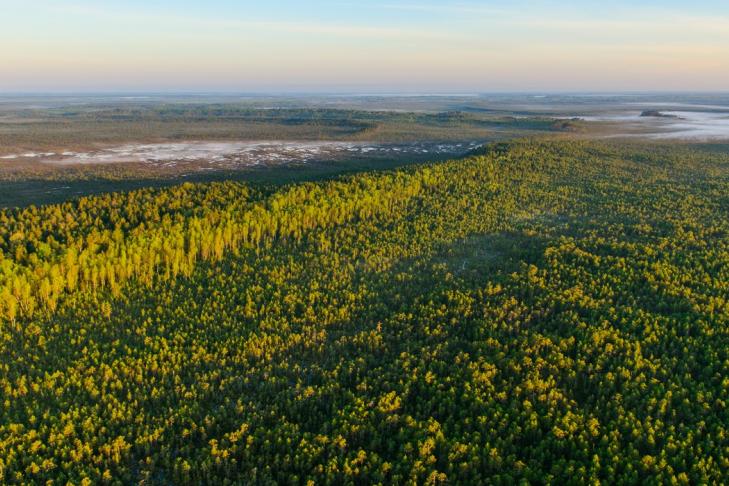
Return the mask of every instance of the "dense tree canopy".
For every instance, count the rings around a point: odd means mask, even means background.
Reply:
[[[86,198],[64,204],[0,212],[0,482],[215,484],[236,483],[494,483],[725,483],[729,465],[729,157],[677,147],[621,147],[593,142],[527,141],[489,147],[476,157],[396,171],[358,175],[329,182],[295,184],[270,194],[239,183],[196,184]]]

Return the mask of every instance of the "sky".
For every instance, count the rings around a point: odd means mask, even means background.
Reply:
[[[729,1],[627,0],[438,1],[424,0],[329,0],[201,1],[179,0],[0,0],[0,92],[219,92],[452,93],[513,92],[729,91]]]

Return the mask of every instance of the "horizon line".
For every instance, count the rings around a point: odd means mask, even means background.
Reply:
[[[397,91],[389,90],[380,92],[369,90],[337,90],[325,91],[311,90],[217,90],[177,89],[121,90],[33,90],[29,91],[15,90],[0,90],[0,97],[11,96],[127,96],[131,97],[152,96],[173,96],[177,95],[196,96],[304,96],[355,97],[395,97],[399,96],[410,97],[476,97],[492,95],[589,95],[596,96],[627,95],[668,95],[675,94],[679,95],[694,94],[709,95],[713,94],[722,95],[729,95],[729,89],[723,90],[690,89],[674,90],[665,89],[609,90],[530,90],[440,91],[407,90]]]

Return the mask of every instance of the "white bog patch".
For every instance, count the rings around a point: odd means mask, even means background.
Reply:
[[[217,167],[238,167],[332,160],[345,160],[349,157],[364,157],[373,152],[378,156],[431,153],[460,155],[466,151],[478,147],[481,143],[430,143],[426,142],[398,143],[339,142],[331,141],[295,142],[280,141],[249,142],[189,142],[146,144],[132,144],[102,149],[91,152],[75,152],[67,151],[58,155],[50,153],[32,154],[33,157],[42,157],[44,162],[63,165],[125,163],[144,163],[170,167],[175,162],[192,163],[205,161],[207,171],[211,165]]]

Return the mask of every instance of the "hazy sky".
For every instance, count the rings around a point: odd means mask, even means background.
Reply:
[[[729,1],[625,0],[442,1],[420,0],[287,1],[179,0],[0,0],[0,91],[153,91],[444,92],[526,91],[729,90]]]

